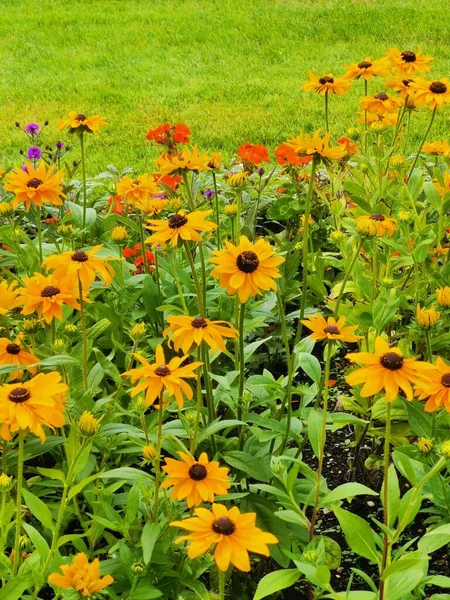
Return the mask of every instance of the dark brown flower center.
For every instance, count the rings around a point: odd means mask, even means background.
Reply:
[[[192,321],[191,323],[192,327],[197,328],[205,328],[207,327],[207,323],[205,319],[202,317],[195,317]]]
[[[387,94],[383,92],[378,92],[374,97],[379,100],[384,101],[388,100],[388,96]]]
[[[441,385],[443,385],[445,387],[450,388],[450,373],[447,373],[443,375],[441,379]]]
[[[79,114],[75,117],[75,121],[76,120],[80,122],[85,121],[86,119],[86,115],[85,115],[81,113],[82,114]]]
[[[405,87],[409,87],[409,85],[412,81],[413,83],[413,79],[405,79],[403,80],[402,81],[402,82]]]
[[[188,221],[187,217],[183,215],[179,214],[175,214],[169,218],[169,227],[172,229],[177,229],[185,225]]]
[[[141,183],[139,179],[134,180],[132,183],[134,186],[139,186],[140,184]]]
[[[56,295],[60,293],[60,289],[56,287],[52,286],[47,286],[42,290],[41,294],[41,297],[46,298],[48,298]]]
[[[380,360],[381,365],[385,368],[393,371],[401,369],[403,365],[403,361],[404,361],[403,357],[394,352],[388,352],[381,357]]]
[[[386,217],[383,214],[379,213],[373,213],[375,214],[371,214],[369,218],[374,221],[378,221],[380,222],[384,221]]]
[[[8,396],[9,400],[15,403],[20,403],[24,402],[30,398],[30,391],[25,388],[19,387],[14,389],[10,392]]]
[[[235,526],[233,522],[227,517],[223,516],[213,522],[212,528],[215,533],[220,534],[227,536],[233,534],[235,530]]]
[[[89,258],[89,257],[85,252],[81,250],[78,250],[74,252],[71,257],[71,260],[78,262],[86,262]]]
[[[37,188],[43,183],[43,181],[37,178],[33,178],[27,182],[27,187],[36,189]]]
[[[414,52],[410,51],[405,51],[401,53],[402,60],[405,62],[411,63],[416,61],[416,55]]]
[[[170,375],[171,372],[169,368],[165,365],[160,365],[155,369],[155,373],[157,376],[164,377],[168,375]]]
[[[205,466],[200,464],[195,464],[190,467],[190,468],[188,472],[190,478],[194,480],[195,481],[200,481],[206,478],[207,476],[207,470]]]
[[[446,92],[447,90],[447,86],[443,83],[439,81],[434,81],[430,84],[429,89],[430,91],[435,94],[442,94]]]
[[[338,335],[340,332],[339,328],[335,325],[328,325],[324,330],[325,333],[331,334]]]
[[[252,251],[244,251],[238,255],[236,262],[237,267],[244,273],[252,273],[257,270],[259,264],[259,260],[257,255]]]
[[[8,343],[6,347],[6,352],[12,355],[16,355],[19,354],[21,349],[19,345],[14,343]]]
[[[334,83],[334,78],[329,76],[324,76],[319,79],[319,83],[322,85],[329,83]]]
[[[372,66],[372,63],[367,61],[363,61],[358,64],[358,68],[363,69],[367,69]]]

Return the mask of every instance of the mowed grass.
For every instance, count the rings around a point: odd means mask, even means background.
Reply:
[[[14,122],[51,121],[42,140],[47,143],[70,137],[57,131],[56,122],[70,110],[105,116],[110,125],[88,142],[89,173],[94,174],[109,164],[135,167],[138,171],[151,170],[153,153],[144,137],[147,129],[165,121],[186,123],[192,128],[193,140],[206,150],[221,150],[228,156],[244,141],[265,143],[272,149],[290,133],[324,127],[322,98],[300,90],[308,71],[341,74],[345,65],[368,57],[380,57],[391,45],[414,50],[421,44],[425,53],[435,55],[433,73],[440,77],[450,75],[450,31],[442,0],[385,0],[183,0],[9,0],[2,3],[0,62],[2,71],[0,137],[0,164],[8,166],[19,160],[18,150],[27,148],[27,141],[14,126]],[[362,82],[355,82],[352,92],[343,98],[333,97],[329,107],[332,131],[341,136],[355,122]],[[431,137],[444,137],[449,134],[449,109],[438,115]],[[414,116],[414,133],[417,140],[429,114]],[[378,92],[377,82],[371,82],[369,91]],[[79,157],[78,146],[72,151],[71,160]]]

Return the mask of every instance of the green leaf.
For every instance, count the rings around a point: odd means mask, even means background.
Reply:
[[[31,525],[23,521],[22,525],[37,552],[38,552],[42,562],[44,562],[47,558],[49,550],[49,546],[47,542],[43,536]]]
[[[40,474],[51,479],[60,480],[63,484],[65,481],[65,476],[63,472],[56,469],[52,469],[42,468],[38,467],[37,470]]]
[[[121,467],[123,468],[118,468],[99,474],[99,478],[104,479],[123,479],[129,481],[135,481],[139,480],[145,483],[149,483],[154,484],[154,480],[152,476],[145,472],[131,467]]]
[[[423,497],[419,492],[416,497],[414,501],[413,498],[417,492],[415,488],[412,488],[406,492],[402,498],[399,504],[398,511],[398,523],[401,524],[408,510],[408,516],[405,522],[402,526],[402,530],[414,520],[420,509]]]
[[[246,363],[254,353],[260,346],[266,342],[271,339],[272,335],[261,340],[256,341],[249,344],[245,346],[244,351],[244,362]]]
[[[320,451],[321,439],[322,425],[323,413],[317,409],[313,408],[309,413],[308,422],[308,433],[310,442],[313,450],[316,457],[319,457]]]
[[[321,380],[321,368],[320,363],[317,358],[313,355],[309,353],[304,352],[300,352],[295,355],[297,363],[301,368],[312,380],[319,388]]]
[[[431,436],[432,424],[432,416],[425,412],[423,403],[415,399],[411,401],[403,400],[408,416],[409,423],[414,434],[419,437],[429,438]]]
[[[242,471],[252,478],[258,481],[269,482],[271,475],[267,462],[262,460],[245,452],[239,451],[235,451],[229,452],[222,457],[226,463]]]
[[[345,536],[347,543],[354,552],[380,565],[381,556],[376,547],[376,538],[375,533],[366,521],[360,517],[338,507],[333,507],[333,511],[339,522]]]
[[[26,573],[16,577],[7,583],[0,591],[0,600],[20,600],[24,591],[29,587],[33,586],[33,583],[30,577],[30,573]]]
[[[308,529],[308,522],[306,518],[293,510],[279,510],[274,513],[276,516],[284,521],[292,523]]]
[[[155,522],[147,522],[144,527],[142,533],[141,540],[143,556],[144,563],[147,564],[150,562],[152,556],[153,550],[160,533],[161,528],[159,524]]]
[[[49,367],[64,366],[68,366],[72,365],[77,366],[81,366],[81,362],[73,357],[66,355],[54,355],[56,356],[49,357],[42,360],[37,364],[40,366]]]
[[[100,472],[92,475],[88,477],[82,479],[81,481],[71,488],[68,494],[68,500],[70,500],[83,490],[87,485],[96,479],[101,476],[102,472]]]
[[[328,506],[335,503],[340,500],[350,498],[359,495],[367,495],[376,496],[379,494],[368,487],[362,484],[354,482],[349,482],[351,483],[346,483],[339,486],[327,494],[322,500],[320,504],[321,507]]]
[[[257,587],[253,600],[259,600],[279,591],[290,587],[297,582],[301,575],[298,569],[283,569],[268,574],[261,579]]]
[[[231,419],[227,420],[221,420],[208,426],[203,430],[202,430],[198,436],[198,444],[199,444],[212,435],[226,428],[231,427],[235,427],[239,425],[247,425],[246,422],[235,419]]]
[[[400,503],[400,492],[399,483],[395,467],[392,463],[389,468],[388,475],[388,511],[389,521],[388,526],[391,527],[394,525],[397,516]],[[380,494],[381,501],[384,508],[384,488],[385,482],[383,482]]]
[[[445,545],[450,543],[450,524],[446,524],[427,532],[418,542],[418,548],[423,552],[427,554],[431,553],[435,551]]]
[[[390,565],[385,581],[388,600],[401,600],[410,592],[416,589],[427,574],[428,566],[428,557],[423,555],[419,552],[414,552],[403,556],[397,561]],[[404,561],[406,564],[406,569],[401,565]]]
[[[22,494],[26,504],[31,513],[43,526],[48,528],[53,531],[54,525],[52,515],[50,510],[46,504],[39,498],[27,490],[23,489]]]

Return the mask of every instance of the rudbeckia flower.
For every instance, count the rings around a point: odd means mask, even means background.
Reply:
[[[335,77],[332,73],[318,77],[314,73],[310,72],[308,74],[309,80],[303,84],[303,89],[306,91],[315,91],[318,95],[332,94],[343,95],[350,90],[351,84],[350,80],[344,77]]]
[[[375,76],[386,77],[389,73],[389,60],[385,58],[372,61],[371,57],[367,57],[359,63],[352,64],[346,67],[347,70],[344,77],[350,79],[358,79],[362,78],[367,81],[371,80]]]
[[[203,502],[214,502],[215,496],[223,496],[228,494],[228,490],[231,486],[228,476],[228,467],[220,467],[219,462],[215,461],[209,462],[205,451],[200,456],[198,461],[188,454],[183,452],[179,452],[180,460],[176,460],[169,458],[164,459],[166,464],[162,468],[169,476],[163,483],[161,487],[164,489],[174,486],[171,493],[171,497],[180,501],[186,499],[189,509],[193,506],[198,506]]]
[[[84,114],[73,111],[69,111],[68,118],[59,120],[57,127],[61,131],[66,127],[68,127],[68,133],[94,133],[107,124],[103,117],[96,115],[89,117]]]
[[[169,316],[167,320],[170,326],[164,331],[164,336],[170,336],[176,351],[182,349],[184,353],[188,353],[193,344],[200,345],[204,341],[211,349],[214,353],[218,350],[225,352],[226,350],[224,338],[236,338],[238,333],[231,324],[225,321],[212,321],[199,316],[195,317],[182,315],[178,316]]]
[[[245,303],[251,296],[262,295],[261,290],[276,290],[277,286],[274,280],[281,277],[278,267],[285,259],[276,255],[275,251],[268,241],[261,238],[253,245],[246,236],[241,236],[239,247],[225,240],[225,248],[221,250],[212,252],[215,256],[208,261],[216,265],[210,275],[219,278],[219,284],[226,289],[228,294],[234,294],[238,292],[240,302]]]
[[[447,307],[450,306],[450,288],[449,286],[445,286],[436,290],[436,299],[438,304],[443,307]]]
[[[401,51],[395,48],[392,48],[387,51],[387,56],[389,59],[391,64],[397,72],[401,73],[410,74],[430,72],[431,68],[430,63],[434,58],[430,56],[422,56],[422,50],[419,46],[417,52],[411,51],[409,50]]]
[[[375,353],[363,352],[346,354],[346,358],[351,362],[363,365],[367,365],[354,371],[346,377],[347,383],[352,386],[364,384],[359,394],[364,398],[372,396],[384,390],[385,394],[384,398],[386,402],[393,402],[397,397],[401,388],[409,401],[413,398],[411,383],[417,380],[417,370],[423,366],[413,358],[405,358],[400,350],[395,347],[393,348],[379,335],[375,342]]]
[[[430,154],[436,156],[448,156],[450,153],[450,146],[447,140],[442,141],[436,141],[424,143],[422,150],[423,153]]]
[[[10,283],[5,280],[0,281],[0,316],[6,315],[9,311],[16,307],[21,306],[20,294],[21,292],[20,288],[16,289],[18,284],[14,280]]]
[[[0,420],[1,426],[0,435],[5,440],[10,440],[13,434],[19,431],[25,432],[28,430],[41,439],[42,443],[46,440],[43,425],[53,429],[64,425],[64,404],[68,386],[61,382],[61,375],[57,372],[45,373],[40,373],[28,381],[0,386]]]
[[[62,198],[66,197],[62,192],[62,183],[63,171],[59,170],[52,166],[47,169],[45,163],[42,161],[36,169],[31,163],[27,163],[27,171],[17,168],[7,174],[4,189],[13,193],[15,196],[12,202],[13,208],[16,208],[20,203],[24,203],[27,211],[29,210],[32,204],[40,207],[46,202],[56,205],[63,205]]]
[[[410,87],[410,84],[414,82],[414,80],[410,78],[404,78],[399,77],[389,80],[385,85],[386,89],[391,89],[398,93],[399,93],[400,98],[404,99],[408,96],[412,96],[414,92]]]
[[[73,589],[84,597],[91,598],[106,587],[112,584],[115,580],[109,575],[100,578],[100,562],[98,558],[94,559],[93,563],[89,563],[87,556],[83,553],[79,553],[75,557],[71,565],[62,565],[60,568],[63,574],[54,573],[49,576],[48,581],[51,584],[64,589]]]
[[[322,139],[318,130],[313,136],[301,132],[297,137],[289,139],[285,143],[285,145],[293,149],[296,154],[301,157],[312,157],[317,159],[332,160],[338,160],[342,158],[346,155],[346,149],[342,146],[330,147],[329,145],[331,134],[327,133]]]
[[[356,220],[356,230],[360,233],[373,237],[382,237],[387,233],[388,237],[392,237],[392,236],[396,229],[396,221],[380,213],[375,213],[370,215],[365,215],[359,216]]]
[[[387,113],[394,113],[398,108],[404,104],[403,100],[394,96],[389,97],[385,92],[380,92],[372,96],[366,96],[360,99],[360,103],[362,110],[366,110],[370,113],[373,113],[379,115],[384,115]]]
[[[95,256],[103,246],[99,245],[85,251],[81,250],[72,251],[68,251],[50,256],[43,261],[43,265],[50,269],[54,269],[54,276],[58,279],[68,278],[66,279],[78,284],[78,276],[84,291],[87,291],[98,275],[104,280],[105,285],[110,285],[114,272],[112,266],[108,264],[108,261],[120,259],[114,258],[103,258]]]
[[[248,551],[253,552],[266,556],[270,555],[267,545],[278,543],[278,539],[272,534],[264,532],[255,525],[256,519],[256,513],[241,514],[238,508],[234,507],[228,510],[223,504],[212,504],[212,510],[201,508],[194,509],[196,516],[179,521],[174,521],[169,525],[183,528],[193,533],[177,538],[176,543],[187,541],[191,542],[188,551],[189,558],[193,559],[207,552],[211,546],[215,545],[214,557],[218,568],[222,571],[227,571],[231,562],[239,570],[247,572],[251,569]]]
[[[146,406],[151,406],[163,391],[167,392],[169,397],[175,397],[178,406],[180,410],[184,407],[183,394],[190,400],[193,396],[193,390],[184,379],[197,379],[197,375],[193,372],[203,363],[198,361],[181,366],[189,357],[187,356],[179,357],[175,357],[167,363],[164,354],[161,344],[156,347],[155,359],[155,363],[150,364],[144,357],[138,354],[133,355],[143,366],[125,372],[122,376],[130,376],[132,383],[139,381],[138,385],[131,390],[131,397],[134,398],[146,389],[145,398]]]
[[[160,220],[149,220],[146,227],[154,231],[154,233],[148,237],[145,243],[150,243],[153,245],[160,245],[164,246],[168,243],[173,246],[177,245],[179,241],[195,241],[202,242],[201,232],[213,230],[218,226],[205,218],[214,212],[212,210],[196,211],[189,213],[181,211],[173,215],[168,219]]]
[[[428,309],[419,305],[419,304],[416,309],[416,320],[420,327],[427,328],[434,326],[439,319],[440,313],[435,310],[434,306]]]
[[[157,161],[158,170],[161,175],[175,174],[179,175],[187,171],[192,171],[196,172],[210,170],[208,165],[209,157],[207,154],[200,154],[197,144],[192,149],[186,148],[180,153],[161,156]]]
[[[216,170],[220,168],[221,164],[221,153],[219,152],[212,152],[210,155],[207,165],[211,170]]]
[[[36,367],[30,367],[29,365],[35,364],[39,362],[39,359],[37,358],[30,352],[25,351],[22,346],[18,338],[14,343],[7,338],[0,338],[0,365],[17,365],[23,367],[32,374],[36,374]],[[22,377],[24,371],[22,370],[23,369],[9,373],[9,379],[18,379]]]
[[[430,110],[443,108],[446,104],[450,103],[450,81],[446,78],[442,78],[441,80],[429,81],[422,79],[417,79],[413,82],[410,83],[410,87],[414,92],[414,101],[417,107],[428,106]]]
[[[20,301],[23,306],[22,314],[27,315],[32,313],[37,309],[39,317],[43,317],[48,324],[55,318],[62,320],[62,306],[67,305],[79,311],[80,307],[77,301],[78,292],[74,289],[74,283],[64,279],[56,279],[53,275],[45,276],[40,273],[35,273],[33,277],[23,279],[25,287],[21,289]]]
[[[160,198],[148,197],[143,199],[134,201],[133,205],[142,212],[149,216],[154,216],[159,214],[165,210],[168,206],[169,202],[167,200]]]
[[[420,400],[428,399],[424,407],[426,412],[434,412],[443,406],[447,412],[450,412],[450,366],[446,364],[442,358],[438,357],[435,365],[430,365],[430,368],[423,372],[415,383],[415,396]]]
[[[309,316],[308,319],[302,320],[302,324],[312,331],[311,338],[313,340],[325,340],[329,341],[338,340],[350,343],[355,342],[362,337],[361,336],[353,335],[358,326],[345,326],[346,319],[343,316],[336,321],[333,317],[324,318],[320,313],[314,316]]]
[[[158,187],[153,178],[146,173],[133,178],[126,176],[120,180],[117,190],[117,195],[124,196],[127,203],[135,204],[137,202],[141,202],[158,193]]]

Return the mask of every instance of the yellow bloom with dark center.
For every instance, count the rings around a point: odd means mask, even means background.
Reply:
[[[40,373],[28,381],[19,383],[7,384],[0,387],[0,420],[1,426],[0,435],[5,440],[12,440],[12,434],[29,431],[38,437],[44,442],[45,438],[44,426],[54,429],[63,426],[65,422],[64,415],[64,405],[68,386],[61,382],[61,375],[57,372],[45,373]]]
[[[197,461],[190,455],[183,452],[178,452],[181,460],[177,460],[170,458],[165,459],[165,465],[161,468],[167,473],[168,477],[163,483],[161,487],[165,489],[173,486],[171,497],[180,501],[186,499],[189,509],[193,506],[198,506],[203,502],[214,502],[215,496],[223,496],[228,494],[228,490],[231,486],[228,476],[228,467],[221,467],[218,461],[208,461],[207,453],[203,452]]]
[[[419,374],[419,378],[415,382],[415,395],[420,400],[427,400],[424,407],[426,412],[434,412],[443,406],[447,412],[450,412],[450,366],[446,364],[442,358],[438,357],[435,365],[428,365],[428,368]]]
[[[399,107],[403,106],[404,103],[402,99],[394,96],[389,96],[384,92],[380,92],[372,96],[365,96],[359,100],[362,110],[379,115],[384,115],[387,113],[394,113]]]
[[[430,62],[434,59],[432,56],[423,56],[421,47],[420,46],[416,52],[409,50],[401,51],[395,48],[392,48],[387,51],[387,55],[390,61],[390,63],[398,73],[405,74],[425,73],[431,70]]]
[[[159,198],[147,197],[147,198],[139,200],[134,201],[133,205],[142,212],[149,216],[154,216],[159,214],[169,207],[169,201],[164,199]]]
[[[193,345],[200,346],[203,341],[210,347],[213,352],[221,351],[226,352],[224,338],[231,338],[235,339],[238,335],[236,329],[229,323],[225,321],[212,321],[206,318],[181,315],[167,317],[169,327],[164,330],[164,337],[169,336],[173,343],[174,349],[178,352],[181,348],[186,355]]]
[[[343,77],[336,77],[331,73],[327,75],[320,76],[316,76],[313,72],[309,72],[308,75],[309,79],[303,85],[303,89],[306,91],[313,91],[320,95],[330,94],[343,95],[350,90],[351,84],[350,79]]]
[[[398,113],[386,113],[383,115],[379,115],[371,113],[367,113],[367,121],[371,128],[377,131],[382,131],[388,127],[392,127],[396,125],[398,120]],[[366,116],[363,112],[358,121],[360,123],[365,123]]]
[[[77,111],[69,111],[68,118],[59,120],[58,125],[58,129],[61,131],[67,127],[70,134],[71,133],[94,133],[99,131],[101,127],[107,125],[106,121],[103,117],[96,115],[89,117],[82,113],[77,113]]]
[[[375,342],[375,353],[363,352],[346,354],[346,358],[351,362],[365,366],[354,371],[346,377],[347,383],[352,386],[364,384],[359,394],[364,398],[372,396],[384,390],[385,394],[384,398],[386,402],[392,402],[397,398],[400,389],[404,392],[408,400],[412,400],[413,394],[411,383],[418,379],[417,371],[420,366],[414,358],[405,358],[400,350],[396,347],[392,348],[380,335]]]
[[[336,321],[334,317],[328,317],[326,320],[320,313],[314,316],[310,316],[306,319],[302,320],[302,324],[312,331],[311,338],[313,340],[338,340],[351,343],[361,339],[361,336],[353,335],[358,326],[345,326],[346,319],[343,316]]]
[[[220,168],[221,164],[221,153],[219,152],[214,152],[210,154],[210,156],[207,165],[211,170],[216,170]]]
[[[105,258],[95,256],[104,245],[99,245],[85,251],[81,250],[72,251],[68,251],[50,256],[43,261],[43,265],[50,269],[54,270],[54,276],[57,278],[67,278],[67,280],[78,284],[78,276],[84,291],[87,291],[95,280],[97,275],[101,277],[106,285],[110,285],[114,274],[114,270],[108,261],[119,260],[118,258]]]
[[[234,507],[228,510],[223,504],[213,504],[211,510],[200,508],[195,509],[196,516],[179,521],[174,521],[169,525],[183,528],[192,532],[177,539],[176,543],[187,541],[191,542],[188,551],[189,558],[193,559],[206,553],[211,546],[215,546],[214,555],[215,561],[220,571],[227,571],[230,563],[238,569],[245,572],[251,571],[250,561],[248,552],[253,552],[266,556],[270,555],[268,545],[278,543],[278,539],[272,534],[264,532],[256,526],[256,513],[241,514],[238,508]]]
[[[412,96],[414,93],[410,86],[414,79],[405,76],[403,77],[397,77],[393,78],[386,83],[385,86],[387,89],[391,89],[399,94],[400,98],[404,99],[408,96]]]
[[[89,411],[84,411],[81,416],[78,422],[78,428],[81,434],[87,437],[91,437],[97,433],[100,425],[100,423],[103,417],[99,418],[95,418],[93,414]]]
[[[362,78],[367,81],[371,80],[374,76],[386,77],[389,73],[389,60],[385,58],[372,61],[371,57],[367,57],[359,63],[352,64],[346,67],[347,70],[344,77],[351,79],[358,79]]]
[[[33,277],[23,279],[25,287],[21,289],[20,303],[24,305],[22,314],[28,315],[37,310],[39,317],[43,317],[48,324],[55,318],[62,320],[62,306],[67,305],[79,311],[80,307],[77,301],[78,295],[78,291],[75,290],[73,282],[65,279],[58,280],[54,275],[45,276],[40,273],[35,273]]]
[[[19,339],[17,339],[14,343],[7,338],[0,338],[0,365],[17,365],[23,367],[32,374],[36,374],[36,367],[31,367],[29,366],[39,362],[39,359],[34,356],[31,352],[24,350]],[[23,368],[9,374],[9,379],[17,379],[21,378],[24,372]]]
[[[0,283],[0,316],[4,316],[13,309],[21,305],[20,292],[21,292],[20,288],[16,289],[18,284],[15,280],[10,283],[6,280],[2,280]]]
[[[436,299],[438,304],[443,307],[447,307],[450,306],[450,288],[449,286],[445,286],[436,290]]]
[[[441,78],[440,80],[428,81],[424,79],[417,79],[409,85],[414,92],[414,101],[417,107],[427,106],[431,110],[439,109],[450,103],[450,81],[446,78]]]
[[[440,141],[436,140],[436,141],[424,143],[422,148],[422,152],[436,156],[448,156],[450,153],[450,145],[447,140]]]
[[[191,171],[197,172],[211,170],[211,168],[207,165],[210,159],[207,154],[200,154],[198,146],[196,144],[192,149],[184,148],[182,152],[171,155],[162,155],[157,161],[158,170],[161,175],[176,174],[183,174],[184,172]]]
[[[380,213],[376,213],[369,215],[362,215],[356,219],[356,229],[359,233],[373,237],[382,237],[387,233],[388,237],[392,237],[392,236],[396,229],[396,221]]]
[[[344,157],[347,153],[344,145],[339,145],[335,147],[330,147],[329,145],[331,133],[327,133],[324,137],[321,137],[319,130],[312,135],[301,132],[297,137],[289,139],[284,144],[292,149],[298,157],[306,157],[311,156],[312,158],[321,159],[338,160]]]
[[[15,194],[11,207],[16,208],[20,203],[24,203],[27,211],[30,210],[31,205],[41,206],[46,202],[56,205],[63,205],[62,199],[66,196],[62,193],[62,184],[63,170],[58,170],[53,166],[47,168],[43,160],[36,169],[31,163],[26,163],[27,171],[17,168],[10,172],[6,177],[6,183],[3,188]]]
[[[225,248],[221,250],[212,252],[215,256],[208,261],[216,265],[210,274],[219,279],[219,284],[226,289],[228,294],[232,295],[238,292],[240,302],[244,303],[251,297],[262,294],[261,290],[277,290],[275,279],[282,277],[277,267],[284,262],[284,258],[276,255],[272,246],[264,239],[260,238],[253,245],[246,236],[241,236],[239,247],[225,240]]]
[[[431,439],[425,438],[419,438],[417,441],[417,447],[422,453],[427,454],[431,452],[434,446],[433,442]]]
[[[125,175],[120,181],[117,190],[117,195],[125,197],[127,204],[134,204],[137,202],[141,202],[159,193],[159,189],[153,178],[146,173],[132,178]]]
[[[161,220],[148,220],[146,227],[155,232],[147,238],[146,243],[150,243],[154,246],[159,245],[165,247],[167,243],[173,246],[177,246],[179,242],[186,241],[192,241],[201,242],[202,240],[200,233],[213,230],[218,226],[205,218],[213,213],[213,210],[199,211],[195,211],[188,214],[181,210],[167,219]]]
[[[193,390],[184,379],[192,379],[197,380],[197,375],[193,372],[203,363],[198,361],[181,366],[189,357],[185,355],[181,357],[174,357],[167,364],[161,344],[156,347],[155,359],[155,363],[150,364],[144,357],[138,354],[134,354],[134,357],[144,366],[126,371],[122,376],[130,376],[132,383],[139,382],[131,391],[131,398],[135,397],[145,390],[145,401],[147,406],[152,405],[161,393],[166,391],[169,397],[175,397],[178,406],[181,410],[184,404],[183,396],[191,400],[193,396]]]
[[[83,597],[90,598],[112,584],[115,580],[109,575],[100,578],[100,562],[98,558],[94,559],[93,563],[89,563],[87,556],[83,553],[79,553],[75,557],[71,565],[62,565],[60,568],[63,574],[54,573],[49,576],[48,581],[51,584],[64,589],[73,589]]]
[[[438,320],[439,320],[440,314],[434,307],[428,309],[419,305],[417,305],[416,312],[416,318],[417,322],[421,327],[425,328],[429,328],[435,325]]]

